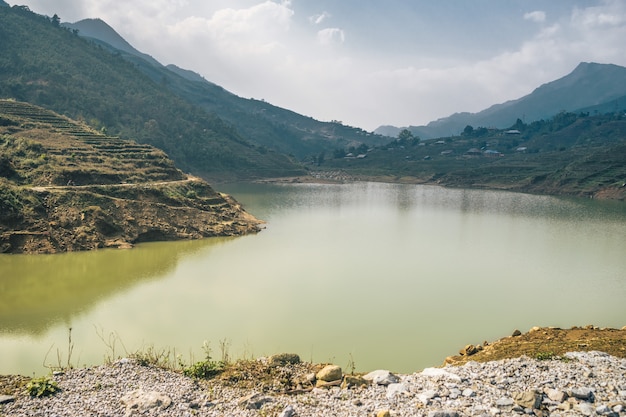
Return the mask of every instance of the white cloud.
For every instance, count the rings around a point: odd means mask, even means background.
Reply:
[[[309,21],[313,24],[318,25],[325,21],[327,19],[331,17],[331,15],[327,12],[325,11],[320,14],[314,15],[309,17]]]
[[[317,37],[320,44],[324,45],[337,44],[342,44],[345,40],[345,35],[344,31],[338,28],[327,28],[321,30],[317,33]]]
[[[540,23],[545,21],[546,19],[546,13],[543,11],[535,11],[524,14],[524,18],[525,20],[529,20]]]

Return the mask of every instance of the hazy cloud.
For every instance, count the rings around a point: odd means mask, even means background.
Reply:
[[[320,30],[317,35],[319,41],[322,45],[337,44],[342,44],[345,40],[345,35],[344,31],[338,28],[325,28],[327,29]]]
[[[536,22],[544,22],[546,19],[546,13],[543,11],[535,11],[524,14],[524,19],[529,20]]]

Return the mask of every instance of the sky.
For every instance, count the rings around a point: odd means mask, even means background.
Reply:
[[[626,0],[219,0],[8,0],[9,5],[27,5],[32,11],[50,16],[56,13],[64,23],[89,18],[101,18],[137,49],[152,56],[164,65],[171,64],[197,72],[206,79],[242,97],[259,99],[322,121],[334,120],[371,131],[382,125],[406,126],[421,125],[457,112],[477,112],[497,103],[522,97],[541,85],[567,75],[581,62],[609,63],[626,66]]]

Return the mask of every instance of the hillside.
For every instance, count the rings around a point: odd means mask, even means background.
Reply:
[[[95,41],[122,56],[155,82],[161,84],[182,99],[215,114],[232,124],[246,140],[265,148],[292,155],[302,159],[339,148],[359,145],[363,143],[371,146],[385,143],[389,139],[382,136],[366,132],[361,129],[344,125],[339,122],[322,122],[286,109],[275,106],[262,100],[246,99],[233,94],[221,87],[206,80],[198,74],[173,65],[163,66],[150,56],[140,52],[130,45],[106,23],[99,19],[87,19],[74,23],[64,23],[63,25],[73,30],[77,30],[79,35]]]
[[[303,168],[290,157],[258,146],[243,138],[231,124],[171,93],[162,83],[152,80],[127,61],[103,48],[78,36],[71,30],[60,27],[48,18],[33,13],[23,7],[1,7],[0,12],[0,37],[4,51],[0,56],[0,98],[10,98],[39,105],[84,122],[99,130],[105,129],[109,134],[162,148],[183,170],[212,179],[229,179],[267,177],[302,174]]]
[[[188,239],[216,236],[238,235],[258,231],[259,221],[244,211],[231,197],[215,192],[205,181],[183,174],[162,151],[154,147],[102,134],[83,124],[30,104],[0,99],[0,252],[19,253],[49,253],[93,249],[105,247],[128,247],[137,242],[160,240]]]
[[[626,68],[610,64],[586,63],[582,62],[571,73],[557,80],[545,84],[537,88],[530,94],[518,99],[495,105],[477,113],[459,113],[431,122],[425,126],[412,126],[408,129],[415,135],[425,139],[458,135],[468,124],[474,127],[503,128],[513,125],[518,118],[528,123],[538,120],[550,118],[563,111],[576,113],[581,112],[602,113],[619,111],[626,109]],[[396,136],[400,129],[392,126],[385,126],[375,130],[379,133]]]
[[[321,168],[328,170],[342,170],[358,178],[373,178],[395,181],[431,183],[455,187],[503,189],[524,192],[558,195],[570,195],[622,200],[626,199],[626,114],[622,112],[591,116],[585,113],[578,114],[562,112],[551,119],[525,124],[520,120],[508,129],[468,129],[462,135],[430,140],[396,140],[382,147],[373,148],[364,158],[347,158],[340,154],[326,160]]]

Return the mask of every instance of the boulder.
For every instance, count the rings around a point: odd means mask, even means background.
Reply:
[[[268,362],[270,366],[283,366],[291,364],[299,364],[301,361],[299,355],[290,353],[283,353],[281,354],[277,354],[269,357]]]
[[[401,383],[392,383],[387,386],[386,398],[391,399],[395,398],[398,394],[405,394],[409,392],[408,388],[405,384]]]
[[[526,390],[528,391],[513,393],[513,399],[516,404],[524,408],[531,409],[538,409],[542,402],[542,395],[536,391],[532,390]]]
[[[570,395],[571,396],[578,399],[586,401],[593,401],[594,397],[593,391],[589,388],[583,387],[579,387],[581,388],[575,388],[571,390]]]
[[[172,401],[170,397],[156,391],[151,391],[147,392],[141,389],[137,389],[126,394],[121,398],[121,402],[126,406],[126,415],[130,416],[135,410],[142,414],[152,409],[158,409],[163,410],[167,408],[171,405]]]
[[[316,374],[316,380],[326,382],[331,382],[339,380],[342,378],[342,370],[340,366],[334,365],[327,365]]]
[[[560,403],[564,402],[568,397],[567,393],[561,390],[548,388],[544,390],[544,392],[550,400],[555,402]]]
[[[478,347],[471,344],[469,344],[467,345],[459,351],[459,354],[465,356],[469,356],[474,354],[478,352]]]
[[[388,385],[400,382],[400,378],[394,374],[387,370],[375,370],[363,376],[364,379],[374,384],[379,385]]]

